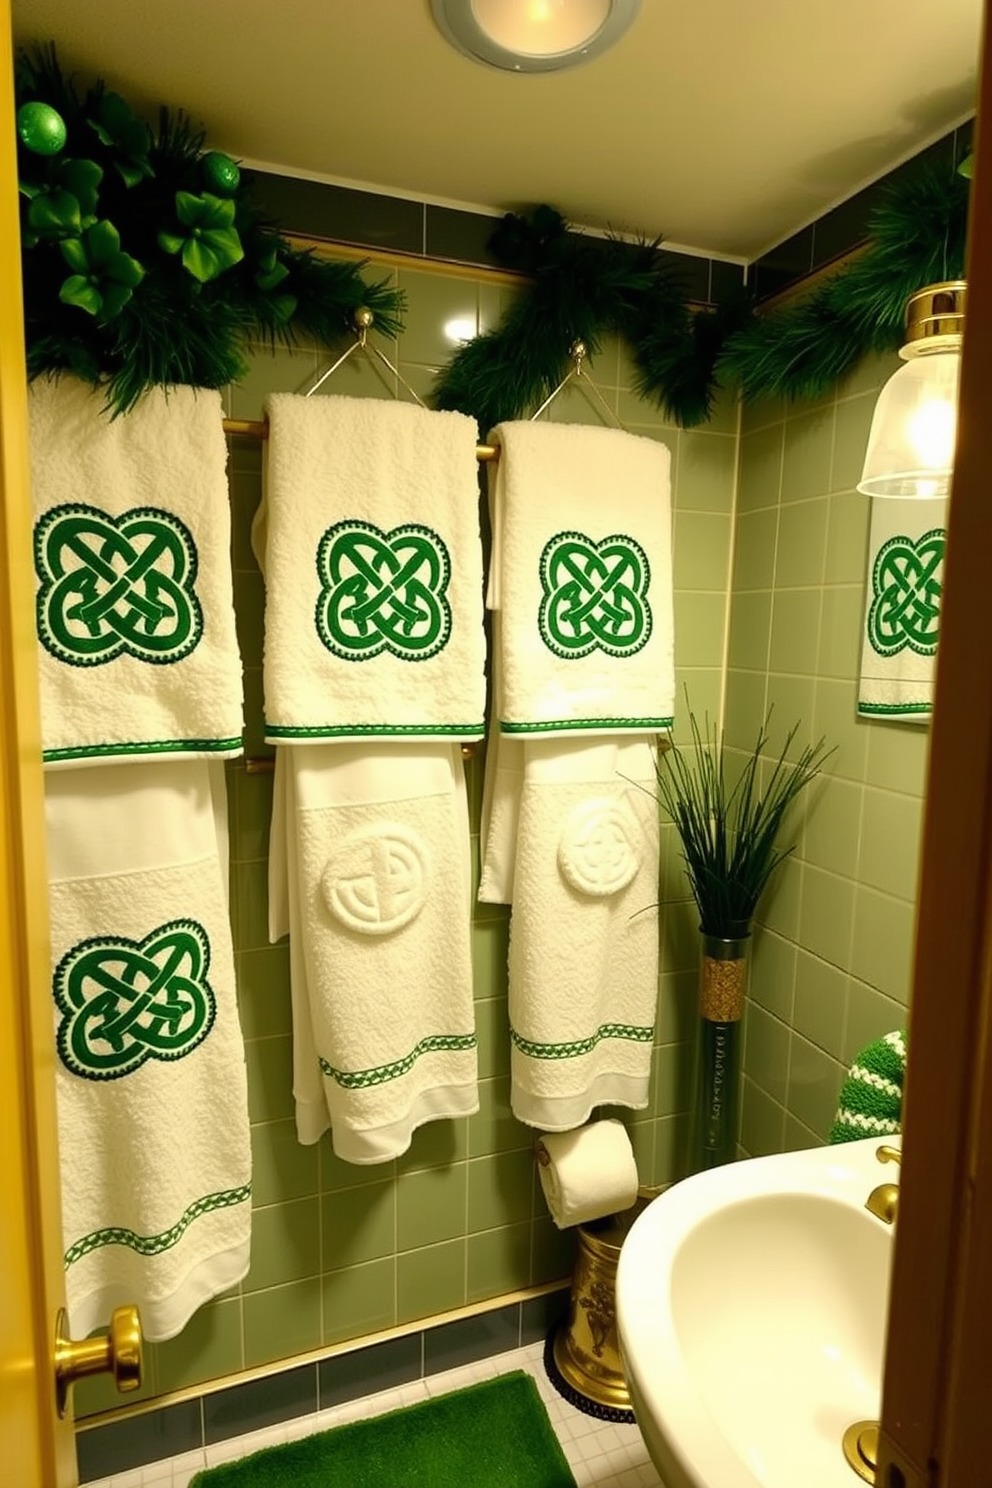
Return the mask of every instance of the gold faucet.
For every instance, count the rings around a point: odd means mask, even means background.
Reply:
[[[888,1224],[893,1224],[896,1217],[898,1198],[898,1185],[887,1181],[873,1189],[864,1206],[874,1215]],[[900,1150],[888,1144],[878,1147],[876,1154],[878,1160],[883,1163],[892,1162],[900,1165],[901,1157]]]

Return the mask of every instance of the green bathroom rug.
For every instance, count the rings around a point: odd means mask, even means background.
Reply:
[[[189,1488],[577,1488],[532,1376],[523,1371],[516,1371],[380,1416],[343,1425],[291,1443],[266,1448],[250,1456],[203,1471],[193,1478]]]

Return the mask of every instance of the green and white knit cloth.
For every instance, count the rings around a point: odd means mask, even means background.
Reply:
[[[906,1031],[894,1031],[866,1046],[857,1056],[842,1084],[836,1115],[828,1139],[831,1144],[874,1136],[896,1135],[901,1132],[902,1099],[907,1051]]]

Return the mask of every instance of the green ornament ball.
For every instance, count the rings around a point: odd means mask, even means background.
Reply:
[[[66,142],[67,132],[64,120],[54,108],[40,101],[24,103],[17,111],[16,122],[18,136],[26,148],[40,155],[49,156],[59,154]]]
[[[207,152],[200,161],[202,175],[206,187],[217,195],[226,196],[233,196],[240,185],[240,170],[235,161],[222,152]]]

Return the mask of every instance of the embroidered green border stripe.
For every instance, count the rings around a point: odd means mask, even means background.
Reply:
[[[594,729],[638,729],[660,731],[672,729],[674,717],[617,717],[613,718],[589,718],[552,720],[532,722],[511,722],[501,719],[499,725],[501,732],[505,734],[576,731]]]
[[[401,1076],[408,1072],[422,1055],[432,1052],[469,1050],[476,1047],[477,1041],[475,1034],[458,1035],[436,1035],[423,1038],[409,1054],[394,1062],[360,1071],[349,1072],[338,1069],[320,1057],[319,1061],[322,1072],[345,1089],[364,1088],[384,1083]]]
[[[567,1059],[581,1056],[590,1052],[604,1039],[624,1039],[641,1043],[652,1043],[654,1036],[654,1026],[642,1026],[611,1023],[602,1025],[595,1033],[587,1038],[570,1042],[554,1043],[538,1042],[524,1038],[511,1027],[510,1034],[514,1046],[522,1053],[532,1058],[545,1059]]]
[[[103,1246],[116,1244],[123,1245],[146,1257],[162,1253],[178,1243],[194,1221],[207,1213],[249,1201],[251,1196],[251,1183],[238,1188],[212,1193],[193,1202],[170,1229],[153,1236],[141,1236],[129,1228],[111,1227],[95,1231],[75,1242],[65,1253],[64,1264],[66,1269],[92,1251]]]
[[[422,735],[482,738],[485,732],[484,724],[415,725],[360,724],[295,727],[266,724],[264,726],[267,743],[281,739],[383,736],[418,736]]]
[[[859,714],[873,715],[930,714],[932,710],[932,703],[926,702],[898,704],[866,703],[859,702],[858,709]]]
[[[43,761],[48,763],[74,759],[111,757],[128,754],[168,754],[193,750],[212,753],[242,751],[244,741],[238,736],[224,739],[200,739],[145,741],[123,741],[114,743],[43,750]]]

